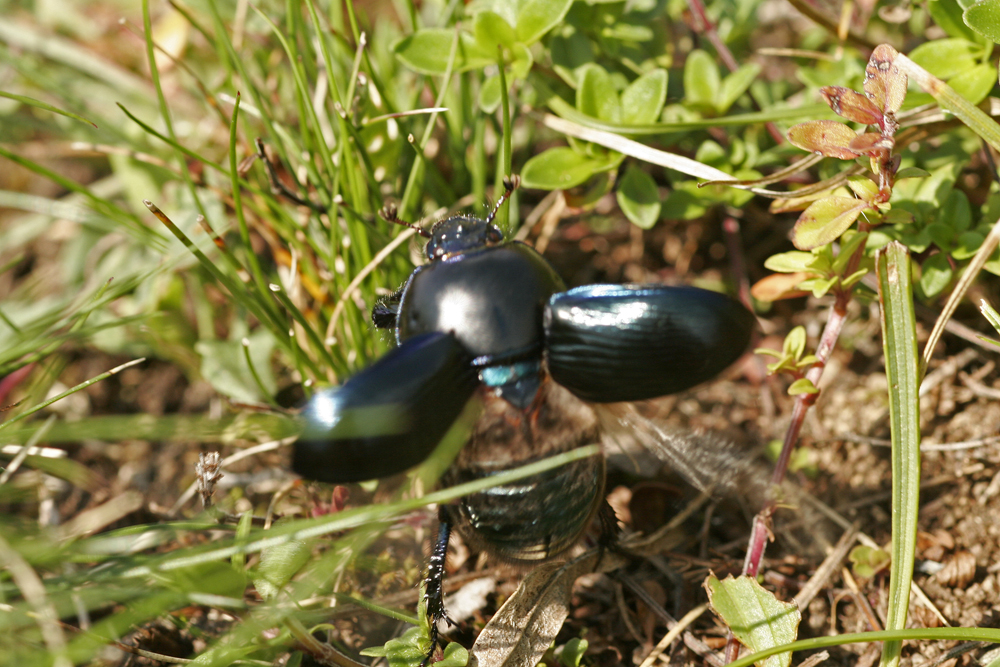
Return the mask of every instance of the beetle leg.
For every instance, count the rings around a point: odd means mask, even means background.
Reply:
[[[621,530],[614,510],[605,499],[598,511],[598,519],[600,526],[600,530],[598,538],[598,559],[594,570],[597,571],[606,552],[610,551],[614,553],[629,555],[627,551],[620,544]]]
[[[511,195],[520,185],[521,180],[519,175],[514,175],[509,178],[504,178],[504,192],[498,200],[486,219],[487,224],[492,224],[497,214],[499,209]]]
[[[430,662],[437,647],[439,633],[438,628],[438,622],[443,619],[451,626],[455,625],[454,621],[448,616],[444,607],[443,594],[443,583],[448,543],[450,538],[452,523],[450,516],[446,507],[443,505],[439,507],[439,530],[437,539],[430,556],[427,575],[425,582],[425,597],[431,644],[429,651],[422,662],[420,667],[426,667]]]
[[[395,328],[402,294],[402,288],[392,293],[379,299],[374,306],[371,313],[372,321],[375,327],[381,329]]]

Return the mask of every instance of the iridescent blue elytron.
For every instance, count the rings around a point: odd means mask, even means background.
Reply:
[[[492,220],[517,183],[513,181],[487,219],[459,215],[436,223],[426,235],[428,263],[415,269],[402,288],[373,308],[375,326],[393,329],[398,347],[339,387],[316,392],[302,412],[303,433],[294,448],[293,468],[304,477],[331,483],[360,481],[402,472],[427,458],[475,394],[483,404],[483,413],[444,481],[456,483],[484,477],[598,440],[600,426],[590,403],[643,400],[681,391],[712,378],[740,357],[748,346],[756,322],[752,312],[723,294],[695,288],[654,285],[588,285],[568,290],[552,266],[530,246],[505,239]],[[603,457],[596,457],[471,496],[441,511],[444,546],[451,525],[457,525],[469,543],[510,562],[534,562],[555,556],[576,543],[605,504]],[[429,573],[430,614],[443,616],[439,597],[443,549],[440,540]],[[391,209],[382,211],[385,219],[403,224]]]

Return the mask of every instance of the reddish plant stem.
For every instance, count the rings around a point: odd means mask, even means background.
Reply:
[[[745,307],[752,310],[752,304],[749,281],[747,276],[740,235],[740,223],[735,217],[727,216],[721,225],[725,235],[726,244],[733,278],[736,282],[738,297]]]
[[[730,72],[736,71],[739,66],[731,52],[719,36],[714,25],[706,15],[704,6],[701,0],[688,0],[689,6],[706,37],[711,43],[722,61]],[[766,127],[769,133],[777,144],[782,144],[785,140],[784,136],[773,122],[766,122]],[[754,106],[759,111],[763,110],[752,94],[747,91]]]
[[[818,361],[810,367],[804,376],[817,387],[846,320],[847,307],[852,297],[852,290],[839,288],[836,293],[836,297],[815,353]],[[772,488],[776,488],[784,479],[792,453],[797,442],[808,410],[815,402],[818,394],[803,393],[797,396],[781,452],[776,462],[771,480]],[[754,578],[758,575],[768,540],[771,536],[770,526],[771,517],[777,506],[777,500],[773,495],[754,519],[743,570],[744,575]],[[851,257],[842,275],[849,276],[857,270],[864,252],[863,243]],[[726,651],[725,662],[730,663],[738,657],[740,646],[730,630]],[[868,226],[863,221],[859,225],[859,231],[867,231]]]

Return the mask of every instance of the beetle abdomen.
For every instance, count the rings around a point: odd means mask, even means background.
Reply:
[[[472,546],[509,561],[532,562],[554,556],[571,547],[586,530],[603,500],[605,466],[603,454],[571,463],[541,474],[464,497],[452,512],[458,514],[456,524]],[[494,390],[484,387],[479,390],[484,412],[444,480],[450,485],[482,478],[591,443],[599,442],[598,417],[593,409],[547,377],[542,375],[537,397],[528,410],[522,410],[496,395]]]
[[[464,254],[426,265],[415,271],[404,290],[397,320],[397,336],[400,342],[414,335],[434,331],[454,333],[459,342],[483,363],[534,355],[537,359],[541,352],[543,311],[550,296],[564,288],[562,281],[548,263],[535,251],[524,244],[513,243]]]
[[[548,369],[554,380],[585,400],[603,402],[643,400],[684,390],[714,377],[741,356],[749,343],[755,323],[754,315],[737,302],[722,294],[691,287],[600,285],[588,285],[557,294],[551,298],[545,314],[545,329]]]
[[[604,497],[605,464],[601,455],[568,464],[551,471],[526,478],[516,483],[499,486],[463,498],[457,509],[463,521],[457,522],[464,536],[474,546],[504,560],[516,562],[536,562],[556,556],[573,546],[589,526]],[[483,476],[464,469],[460,475],[464,482]],[[522,460],[521,465],[531,462]]]

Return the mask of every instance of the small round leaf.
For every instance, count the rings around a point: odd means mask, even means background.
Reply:
[[[631,164],[618,184],[617,194],[617,200],[623,212],[632,223],[643,229],[649,229],[657,222],[661,208],[659,193],[654,180],[648,173]]]

